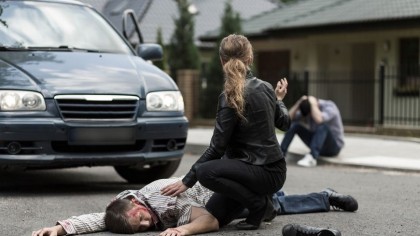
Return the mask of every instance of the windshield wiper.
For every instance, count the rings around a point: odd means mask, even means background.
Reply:
[[[25,50],[25,48],[17,47],[13,47],[1,46],[0,44],[0,51],[16,51]]]
[[[30,50],[49,51],[67,51],[72,52],[76,51],[89,52],[100,52],[99,50],[93,49],[87,49],[74,47],[70,47],[66,45],[62,45],[57,47],[46,46],[40,47],[36,46],[26,47]]]
[[[31,46],[27,47],[27,50],[36,51],[71,51],[71,49],[70,49],[66,46],[63,47],[63,46],[56,47],[52,46]]]
[[[90,49],[82,48],[72,47],[71,49],[74,51],[78,51],[93,52],[98,53],[100,52],[104,52],[96,49]]]

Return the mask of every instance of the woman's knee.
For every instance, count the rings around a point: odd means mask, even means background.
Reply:
[[[197,179],[201,184],[205,186],[209,183],[213,182],[216,177],[216,173],[214,172],[214,168],[210,167],[207,163],[203,163],[203,164],[199,166],[196,170],[196,175]]]

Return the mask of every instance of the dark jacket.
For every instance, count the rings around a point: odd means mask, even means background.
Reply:
[[[268,83],[256,78],[249,74],[247,77],[245,87],[245,99],[246,103],[244,116],[246,117],[246,122],[242,121],[236,113],[234,109],[228,106],[223,92],[220,96],[217,109],[216,122],[210,145],[204,153],[192,167],[182,181],[186,186],[191,187],[197,182],[196,170],[201,163],[211,160],[223,158],[236,159],[256,165],[264,165],[276,162],[284,158],[277,139],[275,129],[276,127],[284,131],[288,129],[290,125],[290,118],[287,109],[282,101],[277,101],[273,87]]]

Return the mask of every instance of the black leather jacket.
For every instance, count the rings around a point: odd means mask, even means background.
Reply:
[[[236,159],[256,165],[266,165],[280,160],[284,157],[279,145],[275,132],[275,128],[285,131],[289,128],[291,123],[287,109],[282,101],[277,101],[273,87],[268,83],[254,77],[249,73],[247,76],[245,87],[245,98],[246,102],[245,111],[246,123],[242,122],[235,112],[235,110],[227,105],[224,93],[219,96],[219,100],[216,118],[216,122],[210,145],[204,153],[192,167],[182,181],[186,186],[191,187],[196,183],[197,179],[195,173],[198,166],[202,163],[211,160],[223,158]]]

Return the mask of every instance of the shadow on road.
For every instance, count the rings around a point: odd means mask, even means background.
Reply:
[[[59,195],[64,195],[86,193],[102,194],[105,193],[115,193],[127,189],[139,189],[144,185],[134,184],[130,184],[116,174],[111,167],[95,167],[93,168],[81,168],[50,170],[37,170],[14,172],[0,172],[0,195],[8,195],[10,196],[23,194],[36,195],[48,195],[52,194]]]

